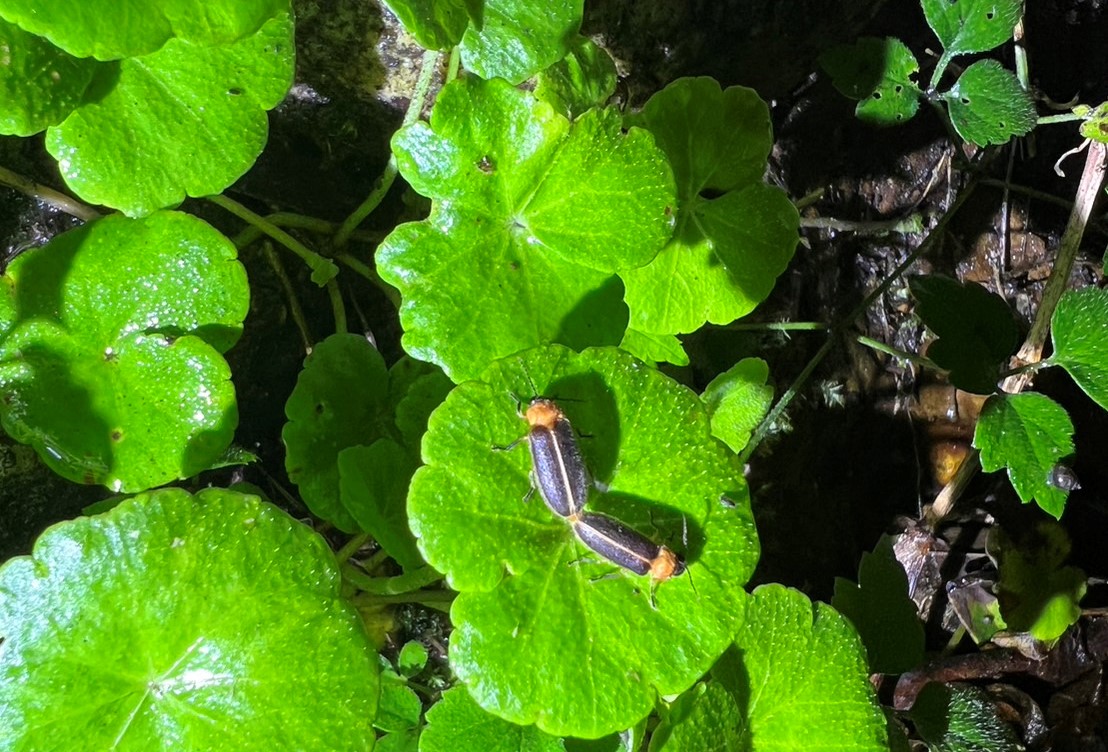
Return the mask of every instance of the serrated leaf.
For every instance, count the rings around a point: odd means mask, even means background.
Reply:
[[[681,342],[676,336],[668,334],[655,334],[643,332],[629,327],[625,332],[619,347],[644,361],[650,363],[668,362],[680,366],[687,366],[690,362]]]
[[[980,146],[1006,143],[1011,137],[1025,135],[1035,126],[1037,119],[1034,103],[1029,93],[1021,87],[1015,76],[994,60],[981,60],[968,67],[950,90],[941,94],[948,106],[952,124],[963,139]]]
[[[871,671],[875,673],[902,674],[918,666],[922,661],[924,653],[924,632],[914,603],[909,596],[908,579],[904,569],[894,555],[891,537],[884,535],[872,553],[864,552],[859,567],[858,584],[836,577],[832,606],[852,622],[866,647]]]
[[[855,112],[860,120],[879,125],[891,125],[908,120],[917,112],[922,93],[913,78],[919,69],[917,60],[904,43],[893,37],[882,38],[864,37],[849,45],[837,45],[820,56],[820,63],[831,76],[833,85],[843,95],[859,101]]]
[[[615,348],[593,348],[579,354],[553,345],[497,361],[480,380],[459,385],[432,417],[423,444],[424,465],[413,478],[408,500],[411,525],[424,556],[460,592],[452,607],[451,666],[485,709],[515,723],[535,723],[548,733],[595,737],[628,728],[651,710],[656,694],[680,693],[698,679],[729,643],[744,584],[758,557],[758,547],[745,484],[733,457],[710,436],[707,417],[698,399],[687,389]],[[588,509],[617,517],[633,529],[686,555],[689,572],[657,587],[655,609],[651,605],[649,580],[599,560],[578,542],[569,524],[538,502],[523,503],[531,486],[527,443],[510,451],[499,450],[527,434],[513,395],[537,393],[557,397],[579,435],[586,465],[605,490],[589,498]],[[720,504],[725,494],[734,504]]]
[[[374,727],[384,732],[398,733],[419,727],[422,713],[422,703],[418,695],[408,685],[406,680],[394,671],[385,658],[381,655],[380,660],[381,673],[380,696],[377,713],[373,723]]]
[[[921,0],[921,4],[928,23],[944,47],[944,57],[967,53],[988,51],[1012,38],[1013,32],[1022,15],[1022,0]]]
[[[1081,116],[1083,120],[1079,129],[1082,137],[1104,143],[1108,143],[1108,101],[1093,108],[1082,105],[1073,108],[1074,114]]]
[[[484,0],[478,21],[472,22],[463,35],[460,46],[461,59],[464,66],[485,79],[502,78],[513,84],[518,84],[564,57],[570,50],[581,24],[584,0]]]
[[[798,212],[783,192],[762,183],[766,159],[773,141],[767,105],[750,89],[735,86],[723,91],[713,78],[681,78],[652,97],[634,122],[650,130],[670,160],[677,183],[677,226],[672,240],[650,264],[621,272],[631,313],[630,327],[641,332],[667,334],[691,332],[708,322],[725,324],[749,312],[771,292],[775,280],[791,259],[797,240]]]
[[[0,133],[21,136],[29,136],[63,120],[79,102],[99,66],[94,61],[76,58],[61,50],[43,38],[26,32],[14,25],[0,19]]]
[[[701,397],[707,407],[712,424],[712,433],[738,454],[746,445],[752,432],[765,416],[772,402],[773,388],[765,385],[770,371],[765,361],[757,358],[745,358],[717,376],[709,383]]]
[[[587,38],[579,37],[565,57],[539,73],[534,91],[537,98],[548,103],[564,116],[574,119],[590,108],[603,106],[615,92],[617,81],[615,63],[607,52]]]
[[[927,355],[937,365],[950,371],[949,377],[952,383],[962,389],[981,394],[994,392],[1001,369],[1005,368],[1019,341],[1019,329],[1006,302],[976,283],[963,284],[953,279],[939,275],[923,276],[909,279],[910,290],[917,301],[915,312],[923,322],[939,339],[928,347]]]
[[[921,735],[935,752],[1017,752],[1022,749],[1012,729],[1002,721],[996,707],[983,690],[969,685],[929,683],[920,693],[909,715]]]
[[[46,148],[58,160],[66,184],[88,202],[112,206],[133,217],[178,204],[187,196],[196,197],[219,193],[249,169],[267,141],[268,130],[267,111],[281,101],[292,81],[294,54],[291,17],[285,14],[266,23],[254,35],[233,43],[210,47],[173,39],[155,53],[122,61],[116,66],[104,66],[90,88],[85,103],[47,133]]]
[[[973,445],[981,451],[981,468],[990,473],[1006,466],[1010,481],[1024,504],[1034,500],[1042,509],[1056,518],[1061,518],[1069,492],[1051,483],[1052,471],[1059,462],[1073,453],[1073,424],[1063,407],[1044,395],[1032,393],[1014,395],[1000,394],[991,396],[983,407],[976,426]]]
[[[1052,317],[1051,329],[1054,351],[1051,361],[1065,368],[1081,388],[1104,409],[1108,410],[1108,338],[1104,335],[1108,314],[1108,291],[1090,287],[1082,290],[1066,292],[1061,298]]]
[[[467,77],[448,84],[439,95],[430,124],[418,123],[400,130],[392,141],[401,172],[414,189],[434,200],[429,219],[399,226],[381,245],[375,255],[382,278],[401,290],[405,350],[415,357],[439,364],[455,382],[477,376],[494,359],[544,342],[557,341],[578,349],[593,344],[617,344],[627,321],[621,286],[612,272],[648,262],[670,235],[673,183],[665,158],[647,133],[634,128],[624,135],[616,112],[591,111],[572,124],[545,104],[501,81]]]
[[[176,488],[136,496],[105,514],[58,524],[40,536],[32,556],[13,558],[0,571],[0,750],[100,749],[271,750],[277,747],[305,750],[367,749],[372,743],[371,721],[375,712],[378,680],[375,658],[354,610],[340,595],[340,580],[334,556],[323,539],[269,503],[216,488],[192,496]]]
[[[394,13],[406,29],[422,47],[431,50],[443,50],[455,46],[461,39],[470,22],[471,6],[474,12],[480,13],[481,0],[383,0],[389,9]]]
[[[4,429],[15,439],[33,446],[47,465],[65,477],[79,482],[103,484],[117,491],[136,491],[194,475],[219,460],[230,443],[238,419],[229,368],[221,354],[237,340],[250,302],[246,275],[229,240],[199,219],[174,212],[162,212],[138,221],[113,215],[59,235],[42,248],[26,252],[11,263],[2,279],[4,292],[0,297],[0,400]]]
[[[1034,532],[1018,545],[1005,534],[1002,528],[995,528],[988,538],[988,552],[996,563],[1000,575],[996,589],[1003,617],[1009,630],[1028,633],[1041,642],[1051,646],[1081,615],[1080,602],[1086,591],[1086,576],[1080,568],[1064,565],[1070,554],[1071,545],[1067,532],[1062,526],[1051,521],[1044,521],[1035,527]]]
[[[420,752],[463,752],[471,750],[485,752],[565,752],[562,740],[549,735],[534,727],[519,726],[500,719],[480,707],[463,687],[456,687],[445,692],[440,700],[427,712],[427,725],[423,732],[420,743]]]
[[[160,49],[170,40],[177,39],[202,46],[230,43],[254,33],[268,20],[290,11],[288,0],[161,0],[151,3],[140,0],[52,0],[46,4],[39,0],[0,0],[0,16],[34,34],[47,38],[58,47],[79,58],[93,57],[103,61],[146,55]]]
[[[702,683],[683,695],[671,706],[669,714],[651,737],[650,752],[746,752],[741,737],[734,731],[742,726],[743,720],[739,707],[734,697],[722,683],[714,681]]]
[[[738,730],[744,742],[755,738],[759,749],[852,750],[886,750],[886,723],[869,680],[864,647],[849,621],[825,604],[810,602],[802,593],[776,584],[758,587],[747,606],[745,620],[734,641],[741,650],[742,666],[749,683],[746,687],[731,684],[746,722]],[[739,674],[724,681],[736,682]],[[719,667],[713,674],[722,679]]]
[[[735,648],[727,652],[713,668],[711,681],[689,709],[680,698],[674,706],[678,711],[665,720],[655,735],[668,742],[659,748],[696,752],[700,750],[734,749],[831,751],[838,750],[887,750],[885,719],[868,679],[864,649],[849,622],[823,603],[812,603],[801,593],[776,584],[759,587],[747,600],[744,619],[736,637]]]

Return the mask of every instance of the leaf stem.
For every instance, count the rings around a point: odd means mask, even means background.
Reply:
[[[928,358],[896,348],[873,338],[859,334],[855,336],[855,341],[862,345],[900,360],[907,361],[924,368],[940,372],[945,371]]]
[[[87,205],[55,190],[0,166],[0,184],[6,185],[36,200],[44,203],[58,210],[85,221],[92,221],[102,216],[99,212]]]
[[[347,561],[342,567],[342,576],[351,584],[364,593],[374,596],[391,596],[417,591],[444,578],[441,574],[429,566],[422,566],[393,577],[373,577]]]
[[[885,294],[892,283],[914,264],[916,260],[939,242],[952,219],[971,196],[978,185],[978,180],[975,176],[966,185],[926,238],[873,290],[848,314],[832,327],[828,338],[753,432],[746,446],[738,457],[742,463],[747,461],[823,359],[830,351],[838,335],[842,335],[875,301]]]
[[[826,331],[830,329],[830,325],[820,322],[756,322],[754,323],[734,323],[726,325],[723,329],[734,331]]]
[[[348,332],[346,312],[340,289],[337,280],[333,278],[327,281],[326,286],[330,300],[335,321],[335,331],[339,334],[344,334]]]
[[[391,188],[398,174],[398,168],[395,156],[392,152],[382,174],[373,189],[363,202],[344,220],[333,240],[335,247],[340,250],[345,247],[354,231],[380,204]],[[423,109],[433,76],[438,63],[440,52],[427,50],[424,54],[419,77],[411,96],[401,127],[409,125],[418,118]]]
[[[338,269],[330,260],[311,250],[279,227],[225,195],[219,194],[205,197],[213,203],[258,229],[299,256],[312,270],[312,279],[321,286],[337,274]]]
[[[280,258],[274,249],[271,241],[268,240],[262,244],[262,252],[267,262],[277,277],[283,289],[288,300],[290,314],[300,334],[305,354],[311,353],[313,342],[308,324],[294,288],[286,273]]]
[[[354,536],[335,553],[337,561],[341,564],[345,563],[372,537],[367,533],[361,533]]]

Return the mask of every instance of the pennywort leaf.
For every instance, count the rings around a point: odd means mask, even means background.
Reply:
[[[55,45],[78,58],[92,57],[101,60],[114,60],[145,55],[155,52],[174,39],[200,46],[210,46],[231,43],[255,33],[267,21],[290,12],[289,0],[160,0],[154,3],[137,0],[53,0],[45,4],[36,0],[0,0],[0,16],[33,34],[47,38]]]
[[[201,220],[174,212],[160,212],[139,221],[113,215],[59,235],[44,247],[24,253],[8,265],[0,298],[0,418],[11,437],[33,446],[47,464],[63,476],[79,482],[103,484],[117,491],[137,491],[193,475],[216,462],[229,445],[237,422],[235,395],[228,367],[221,354],[237,341],[248,306],[248,284],[232,243]]]
[[[31,135],[62,121],[79,102],[99,66],[96,62],[71,56],[44,39],[24,31],[17,26],[0,19],[0,133],[23,136]]]
[[[1050,361],[1065,368],[1081,388],[1104,409],[1108,410],[1108,337],[1104,336],[1108,318],[1108,291],[1095,288],[1086,288],[1082,290],[1067,292],[1062,296],[1053,314],[1051,331],[1055,350]]]
[[[691,332],[707,322],[725,324],[748,313],[770,293],[777,276],[786,268],[797,242],[798,212],[784,193],[761,182],[772,140],[768,108],[753,90],[735,86],[722,91],[714,78],[681,78],[653,96],[633,122],[651,131],[670,160],[678,186],[677,227],[669,244],[649,265],[621,272],[631,313],[630,327],[643,332],[669,334]]]
[[[268,21],[250,37],[214,47],[173,38],[156,52],[100,68],[87,101],[47,133],[46,148],[58,160],[65,182],[85,200],[118,208],[127,215],[138,216],[178,204],[187,196],[199,197],[221,192],[251,166],[265,144],[269,132],[266,111],[281,101],[292,81],[294,55],[292,18],[285,14]]]
[[[513,723],[534,724],[548,733],[592,738],[629,728],[650,711],[656,694],[673,694],[687,689],[707,670],[731,640],[735,612],[743,600],[742,586],[757,560],[758,548],[746,487],[734,457],[712,438],[704,408],[693,393],[615,348],[591,348],[578,355],[560,346],[533,349],[497,362],[480,379],[459,385],[432,417],[423,444],[424,465],[413,478],[408,500],[411,523],[423,555],[460,592],[452,607],[451,666],[483,708]],[[684,553],[689,574],[661,583],[652,608],[649,579],[617,568],[579,544],[569,524],[538,501],[527,502],[531,462],[526,442],[503,450],[528,432],[513,396],[538,393],[557,398],[580,435],[580,449],[599,490],[588,499],[588,510],[612,515],[641,534]],[[670,470],[684,468],[679,480]]]
[[[499,78],[518,84],[565,56],[570,50],[579,29],[583,13],[584,0],[483,0],[477,22],[471,22],[460,43],[461,58],[465,67],[486,79]]]
[[[551,340],[579,348],[594,344],[618,344],[625,328],[626,312],[616,271],[648,263],[672,232],[673,185],[669,167],[648,133],[634,127],[624,134],[617,113],[591,110],[572,124],[547,105],[501,81],[469,77],[450,83],[440,94],[430,121],[401,129],[392,140],[401,172],[414,189],[433,200],[430,218],[399,226],[383,243],[375,256],[383,279],[401,290],[405,349],[415,357],[441,365],[456,382],[479,375],[491,360]]]
[[[752,432],[768,411],[773,399],[773,388],[765,384],[769,373],[767,362],[757,358],[745,358],[712,380],[705,389],[702,397],[711,418],[713,435],[726,443],[734,452],[739,453],[746,445]]]
[[[385,4],[392,10],[408,32],[426,49],[445,49],[455,46],[461,39],[470,22],[471,13],[479,17],[482,0],[385,0]]]
[[[58,524],[39,537],[32,555],[9,560],[0,570],[0,749],[201,749],[272,750],[276,743],[303,751],[369,748],[378,690],[376,659],[355,611],[340,595],[340,579],[334,557],[323,538],[270,504],[226,490],[210,489],[193,496],[175,488],[130,498],[107,513]]]
[[[580,36],[565,57],[539,73],[535,89],[536,98],[549,103],[562,115],[574,119],[590,108],[603,106],[615,92],[617,81],[615,63],[607,52],[588,39]]]
[[[440,700],[427,712],[427,725],[421,737],[420,752],[456,752],[466,750],[480,750],[490,752],[564,752],[565,748],[562,740],[533,727],[518,726],[501,719],[481,708],[463,687],[458,686],[445,692]]]

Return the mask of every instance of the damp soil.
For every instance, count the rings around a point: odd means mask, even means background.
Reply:
[[[875,129],[854,119],[853,104],[836,93],[816,61],[828,46],[864,35],[901,37],[918,55],[935,46],[916,1],[780,2],[765,0],[662,0],[650,3],[589,2],[584,30],[618,58],[620,104],[633,108],[679,75],[712,75],[726,85],[749,85],[770,102],[776,137],[768,178],[804,204],[803,242],[769,300],[743,323],[798,321],[838,323],[914,249],[967,183],[966,152],[952,143],[940,119],[925,106],[916,118],[896,129]],[[921,352],[926,336],[912,313],[905,280],[899,278],[832,348],[747,465],[763,552],[756,582],[783,582],[822,600],[831,598],[836,577],[856,578],[859,557],[886,532],[898,532],[929,503],[968,448],[977,403],[933,375],[858,343],[860,335],[908,352]],[[271,139],[258,164],[227,193],[260,213],[293,211],[339,222],[368,194],[387,161],[388,139],[402,118],[423,55],[388,12],[361,0],[300,0],[297,4],[298,84],[270,117]],[[1009,301],[1025,329],[1029,325],[1053,262],[1081,170],[1082,156],[1064,161],[1062,177],[1053,168],[1059,156],[1079,143],[1075,127],[1058,124],[998,152],[984,167],[999,185],[980,188],[947,229],[936,251],[917,262],[910,273],[942,273],[984,285]],[[281,277],[287,277],[317,342],[333,328],[329,303],[296,259],[256,244],[242,250],[253,293],[243,339],[228,355],[238,393],[240,420],[236,443],[259,457],[250,466],[207,473],[188,487],[248,480],[303,520],[308,518],[283,470],[283,408],[306,354]],[[1108,95],[1108,0],[1039,0],[1029,4],[1025,28],[1033,84],[1053,101],[1103,102]],[[1108,418],[1064,374],[1048,373],[1035,384],[1067,407],[1076,425],[1075,472],[1080,481],[1062,520],[1074,542],[1072,561],[1094,577],[1108,577],[1108,465],[1103,464]],[[5,441],[0,446],[0,559],[27,552],[41,530],[108,496],[102,488],[75,486],[49,473],[28,448]],[[825,333],[710,327],[684,338],[693,366],[666,370],[697,390],[742,357],[764,357],[779,396],[824,344]],[[397,311],[386,294],[360,276],[340,276],[353,328],[367,333],[391,363],[401,355]],[[0,234],[5,259],[77,224],[74,220],[0,187]],[[963,519],[1024,525],[1030,510],[1020,505],[1001,474],[977,476],[958,504]],[[418,217],[426,206],[398,183],[351,249],[369,261],[375,241],[401,220]],[[39,138],[0,140],[0,163],[49,186],[64,187]],[[1108,223],[1099,205],[1073,272],[1072,286],[1099,284]],[[408,634],[434,645],[445,640],[445,621],[416,616],[401,619]],[[185,205],[232,236],[241,229],[210,204],[194,200]],[[921,232],[888,232],[890,220],[918,219]],[[1086,604],[1103,607],[1105,593],[1093,587]],[[1104,728],[1104,717],[1093,712],[1085,727]],[[304,239],[323,253],[330,251],[317,235]],[[1031,701],[1045,703],[1042,680]],[[1010,49],[999,55],[1010,66]]]

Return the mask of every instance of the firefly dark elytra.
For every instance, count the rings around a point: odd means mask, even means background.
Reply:
[[[551,399],[537,398],[530,402],[525,413],[530,429],[527,437],[532,458],[534,483],[547,506],[556,514],[571,521],[576,521],[588,497],[590,478],[581,455],[572,426],[561,409]]]
[[[606,515],[594,513],[584,513],[572,520],[574,531],[583,544],[607,560],[639,575],[649,575],[655,585],[682,574],[687,566],[679,555],[664,545],[658,544],[615,519]]]

